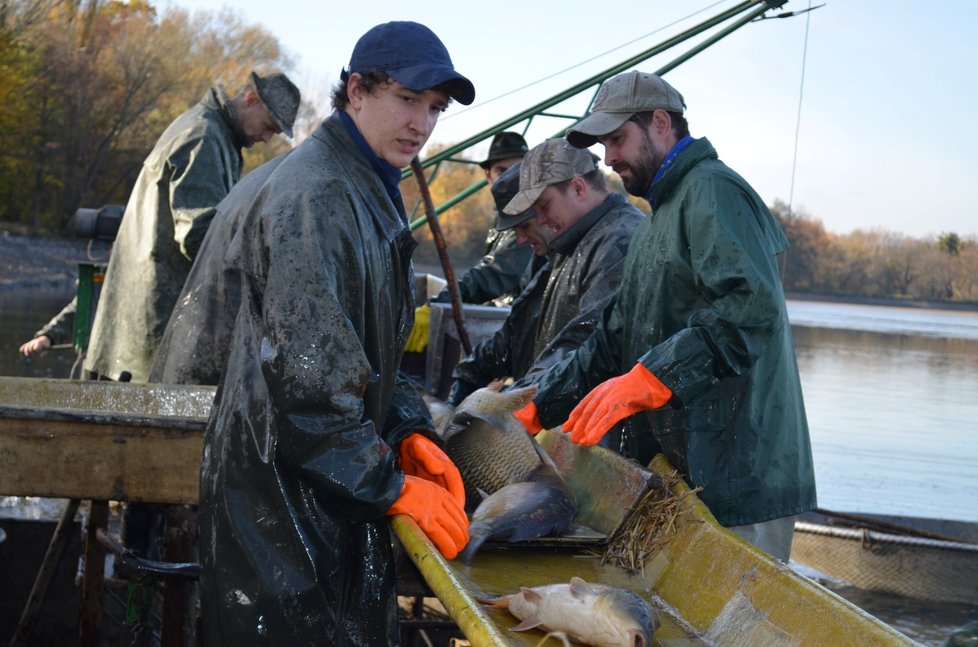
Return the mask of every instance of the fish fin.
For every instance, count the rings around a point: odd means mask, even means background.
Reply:
[[[510,595],[504,595],[494,598],[475,598],[478,603],[496,608],[508,609],[508,604],[511,597]]]
[[[464,411],[460,411],[453,414],[445,426],[441,436],[446,443],[450,440],[457,434],[467,429],[471,423],[476,417],[469,413]]]
[[[590,585],[586,581],[579,577],[573,576],[570,581],[570,593],[576,598],[582,598],[588,595],[593,595],[594,593]]]
[[[524,620],[519,624],[510,629],[515,632],[522,631],[535,628],[541,625],[542,623],[540,619],[535,617],[531,617]]]
[[[502,391],[502,395],[506,397],[506,408],[512,411],[523,408],[530,403],[537,394],[539,389],[535,383],[524,387]]]
[[[491,391],[497,392],[501,391],[504,384],[505,383],[501,380],[496,379],[491,381],[485,388]]]
[[[484,543],[488,537],[488,534],[476,534],[474,535],[470,533],[470,540],[458,556],[465,565],[470,566],[474,555]]]
[[[543,598],[541,594],[535,590],[531,588],[527,587],[521,587],[521,592],[524,598],[528,603],[539,604],[542,602]]]

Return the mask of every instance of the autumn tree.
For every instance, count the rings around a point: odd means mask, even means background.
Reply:
[[[495,208],[489,188],[485,186],[456,205],[439,214],[439,222],[444,233],[453,265],[458,277],[485,253],[486,235],[493,222]],[[483,171],[472,161],[444,161],[433,175],[429,168],[429,189],[436,208],[444,204],[459,193],[484,179]],[[440,263],[428,225],[415,228],[414,235],[420,246],[413,256],[416,264],[440,267]],[[401,183],[402,195],[413,220],[425,216],[424,206],[420,203],[417,180],[412,176]],[[450,144],[440,144],[432,147],[430,155],[447,148]]]
[[[167,124],[200,99],[211,84],[222,83],[233,96],[245,83],[250,70],[290,69],[291,63],[274,37],[262,27],[246,25],[229,10],[216,14],[169,9],[160,16],[153,5],[143,0],[67,2],[63,0],[7,0],[0,32],[0,171],[1,218],[58,231],[79,206],[99,206],[108,202],[125,203],[142,162]],[[290,146],[283,140],[257,158],[248,155],[249,168]]]
[[[786,289],[808,291],[820,289],[821,282],[819,258],[824,256],[830,244],[830,239],[820,220],[812,218],[803,212],[790,212],[787,204],[777,199],[771,207],[771,211],[782,227],[790,245],[785,257],[783,282]]]

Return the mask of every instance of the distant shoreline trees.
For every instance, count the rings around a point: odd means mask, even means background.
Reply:
[[[247,25],[229,9],[217,14],[170,9],[161,13],[147,0],[4,0],[0,12],[0,220],[30,233],[63,231],[72,214],[81,206],[98,207],[108,203],[125,203],[143,160],[165,128],[175,117],[201,99],[209,86],[220,82],[232,96],[245,84],[251,69],[289,71],[292,64],[275,37],[262,27]],[[289,148],[288,142],[279,138],[273,144],[246,151],[246,164],[251,167]]]
[[[783,281],[785,290],[829,295],[925,301],[978,303],[978,239],[964,238],[953,232],[944,233],[936,238],[918,239],[879,229],[859,230],[843,235],[826,232],[820,220],[803,213],[789,215],[787,205],[777,200],[771,209],[784,229],[791,245],[786,257]]]

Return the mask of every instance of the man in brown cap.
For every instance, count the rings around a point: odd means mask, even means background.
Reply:
[[[741,177],[721,162],[710,141],[690,137],[682,94],[658,76],[633,70],[607,80],[598,92],[590,115],[569,130],[566,140],[575,147],[603,144],[606,163],[620,175],[629,193],[648,199],[654,210],[632,239],[618,294],[593,333],[578,350],[538,379],[540,390],[534,402],[514,414],[532,431],[561,424],[573,442],[587,446],[617,435],[612,444],[624,454],[645,464],[658,452],[664,453],[692,487],[702,487],[700,497],[723,526],[785,562],[790,552],[794,516],[816,505],[814,473],[807,422],[777,257],[789,247],[785,235],[757,193]]]
[[[519,281],[534,253],[527,245],[518,243],[512,230],[498,228],[498,211],[487,234],[485,252],[479,262],[465,273],[459,281],[459,294],[462,302],[478,304],[493,301],[500,304],[508,304],[519,291]],[[499,132],[493,137],[487,158],[479,163],[489,184],[493,185],[502,173],[521,161],[529,149],[525,140],[518,132]],[[431,301],[446,303],[451,300],[446,287]]]
[[[547,368],[578,347],[589,335],[620,283],[625,255],[633,234],[643,220],[643,214],[619,194],[609,192],[604,173],[597,167],[597,158],[588,151],[571,147],[562,139],[547,140],[533,148],[520,165],[518,188],[504,206],[500,226],[517,227],[530,212],[537,226],[555,232],[548,245],[550,251],[546,265],[531,278],[513,302],[512,310],[500,330],[490,339],[480,344],[456,368],[451,399],[455,405],[467,394],[495,379],[510,377],[519,379]],[[509,179],[510,169],[492,187],[495,196],[498,186]]]
[[[132,191],[114,246],[95,318],[84,368],[91,374],[118,381],[146,382],[164,329],[219,202],[239,179],[243,161],[240,149],[268,140],[278,132],[290,136],[300,101],[299,89],[281,72],[264,76],[251,72],[249,84],[231,99],[220,85],[212,87],[198,103],[182,114],[164,132],[145,161]]]

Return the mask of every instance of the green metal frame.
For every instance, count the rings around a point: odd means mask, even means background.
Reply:
[[[446,162],[473,163],[473,161],[455,157],[460,153],[518,124],[525,122],[522,128],[522,135],[527,132],[534,118],[543,116],[567,119],[573,124],[585,117],[602,83],[609,78],[627,70],[648,59],[747,12],[729,25],[683,54],[655,71],[659,75],[663,75],[768,11],[783,6],[787,0],[747,0],[699,24],[597,74],[481,132],[430,157],[422,162],[422,168],[435,167],[426,179],[430,185],[435,179],[442,164]],[[577,116],[546,112],[551,108],[588,90],[593,92],[585,112]],[[483,179],[471,185],[436,207],[437,215],[455,206],[484,187],[488,183]],[[422,216],[410,222],[413,231],[427,222],[427,216]],[[411,176],[413,171],[407,170],[402,175],[402,180]],[[415,205],[412,217],[417,214],[421,206],[420,202]],[[558,137],[565,133],[565,127],[553,136]]]

